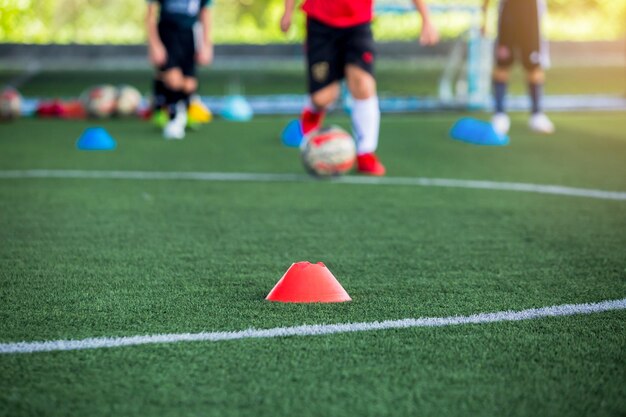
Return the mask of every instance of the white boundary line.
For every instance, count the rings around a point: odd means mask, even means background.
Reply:
[[[287,174],[246,173],[200,172],[165,172],[133,171],[57,170],[6,170],[0,172],[0,179],[21,179],[34,178],[51,179],[55,178],[68,179],[112,179],[135,180],[182,180],[240,182],[309,182],[316,181],[307,175]],[[337,184],[414,186],[437,187],[444,187],[525,192],[624,201],[626,200],[626,192],[579,188],[554,185],[544,185],[525,183],[503,182],[472,180],[413,177],[381,177],[343,176],[328,181]]]
[[[460,316],[391,320],[379,322],[370,322],[335,324],[309,325],[263,329],[252,328],[241,331],[235,331],[171,334],[142,335],[123,337],[106,337],[77,340],[66,340],[8,343],[0,344],[0,354],[14,354],[40,352],[80,350],[164,343],[195,342],[214,342],[232,340],[297,336],[313,336],[381,330],[426,327],[442,327],[446,326],[530,320],[548,317],[557,317],[587,314],[626,309],[626,298],[623,299],[581,304],[569,304],[517,311],[504,311],[492,313],[483,313],[467,316]]]

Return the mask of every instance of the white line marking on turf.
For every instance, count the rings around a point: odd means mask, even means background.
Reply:
[[[379,330],[424,327],[438,327],[458,325],[530,320],[540,318],[579,315],[626,309],[626,298],[622,299],[594,303],[561,305],[517,311],[505,311],[490,313],[483,313],[467,316],[436,317],[428,318],[413,318],[375,322],[310,325],[264,329],[249,329],[241,331],[233,331],[173,334],[142,335],[125,337],[106,337],[77,340],[66,340],[7,343],[0,344],[0,354],[79,350],[163,343],[194,342],[202,341],[211,342],[258,338],[270,338],[294,336],[314,336]]]
[[[317,181],[308,176],[292,174],[242,173],[203,172],[161,172],[139,171],[100,171],[78,170],[9,170],[0,172],[0,179],[52,178],[73,179],[113,179],[136,180],[181,180],[251,182],[308,182]],[[378,177],[344,176],[328,181],[334,183],[364,185],[390,185],[411,186],[444,187],[525,192],[570,196],[622,201],[626,200],[626,192],[579,188],[554,185],[542,185],[538,184],[471,180],[412,177]]]

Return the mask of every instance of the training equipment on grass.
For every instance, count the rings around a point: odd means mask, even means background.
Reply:
[[[43,118],[54,117],[62,117],[64,110],[62,103],[59,99],[53,99],[51,100],[43,100],[38,103],[36,110],[36,115]]]
[[[38,117],[49,118],[79,119],[83,119],[88,115],[81,100],[74,100],[62,101],[58,99],[54,99],[50,100],[42,100],[37,103],[35,113]]]
[[[90,117],[101,118],[109,117],[115,112],[117,103],[117,89],[111,85],[100,85],[87,90],[81,94],[81,100],[87,112]]]
[[[450,136],[454,139],[465,142],[478,145],[501,146],[507,145],[509,142],[509,137],[506,135],[499,135],[494,129],[491,123],[476,119],[467,117],[461,119],[456,122],[450,131]]]
[[[15,88],[9,87],[4,89],[0,95],[0,119],[8,120],[17,118],[21,115],[21,110],[22,98],[19,92]]]
[[[351,298],[345,290],[325,265],[321,262],[314,264],[307,262],[298,262],[291,265],[291,266],[266,297],[266,300],[289,303],[331,303],[351,301]]]
[[[114,150],[116,147],[116,142],[108,132],[103,127],[90,127],[85,130],[77,141],[75,146],[80,150]]]
[[[301,122],[297,119],[292,120],[286,125],[281,134],[281,140],[283,144],[288,147],[298,147],[301,145],[304,135]]]
[[[193,127],[200,124],[206,124],[211,122],[213,118],[212,113],[208,107],[204,105],[200,98],[196,96],[191,101],[189,105],[187,114],[188,118],[188,126]]]
[[[233,95],[226,98],[225,104],[221,112],[221,116],[226,119],[230,121],[243,122],[251,120],[253,116],[253,112],[252,108],[244,96],[240,95]]]
[[[168,111],[164,109],[156,109],[153,113],[151,119],[151,120],[159,129],[163,129],[170,119]]]
[[[301,156],[305,169],[311,174],[315,176],[324,177],[341,175],[351,170],[354,165],[356,158],[356,148],[354,140],[348,133],[336,125],[319,129],[312,132],[305,137],[301,145]]]
[[[83,104],[80,100],[72,100],[66,101],[61,103],[61,107],[62,111],[61,117],[68,119],[83,119],[87,116],[86,111]]]
[[[128,85],[121,85],[117,87],[116,114],[123,116],[130,116],[136,114],[138,110],[141,103],[142,97],[140,92],[135,87]]]

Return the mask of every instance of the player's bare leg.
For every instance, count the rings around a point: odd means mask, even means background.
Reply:
[[[359,171],[366,174],[379,176],[385,174],[385,168],[375,154],[378,145],[378,141],[380,126],[380,112],[376,88],[376,82],[373,75],[356,65],[349,63],[346,67],[346,78],[348,88],[353,97],[352,118],[353,129],[356,137],[357,147],[357,167]]]
[[[301,122],[302,130],[305,135],[318,128],[322,125],[326,110],[338,99],[340,92],[340,86],[338,82],[333,82],[310,95],[309,102],[305,107],[301,115]]]
[[[527,79],[529,94],[531,102],[531,116],[529,120],[529,126],[532,131],[545,134],[549,134],[554,133],[555,129],[553,124],[547,116],[543,112],[541,107],[543,95],[543,85],[545,81],[545,72],[539,67],[527,70]]]

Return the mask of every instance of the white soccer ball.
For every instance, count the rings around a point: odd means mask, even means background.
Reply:
[[[354,165],[356,157],[356,149],[355,142],[351,135],[342,129],[336,126],[331,126],[316,130],[308,134],[304,139],[301,145],[301,156],[305,168],[311,175],[324,177],[341,175],[351,170]]]
[[[21,113],[22,98],[19,92],[15,88],[9,87],[0,92],[0,118],[10,120],[19,117]]]
[[[81,100],[89,116],[99,118],[103,118],[111,116],[116,111],[117,97],[117,89],[111,85],[101,85],[90,88],[81,95]]]
[[[120,85],[117,89],[117,107],[116,111],[118,115],[124,116],[128,116],[136,114],[141,103],[142,97],[140,92],[135,87],[128,85]]]

